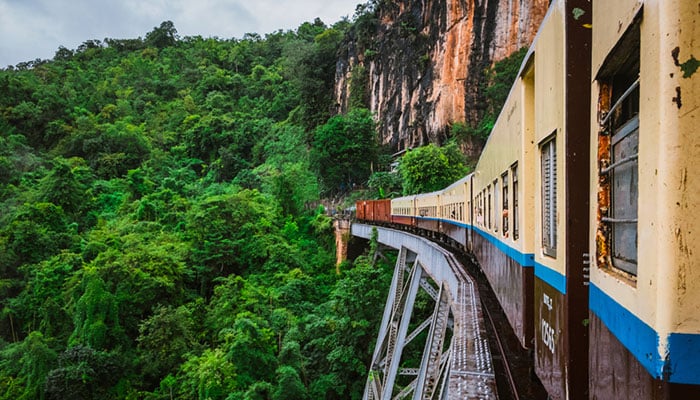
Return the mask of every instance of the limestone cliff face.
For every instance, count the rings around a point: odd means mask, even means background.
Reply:
[[[360,66],[367,75],[362,84],[367,92],[365,100],[378,118],[381,141],[397,151],[426,144],[430,142],[439,143],[444,140],[449,126],[454,122],[477,123],[483,110],[479,86],[483,79],[483,71],[495,62],[530,44],[548,8],[549,0],[395,0],[378,2],[376,12],[377,24],[369,44],[362,45],[355,37],[348,40],[337,64],[335,95],[339,112],[346,112],[352,89],[358,90],[358,84],[351,85],[352,70]]]

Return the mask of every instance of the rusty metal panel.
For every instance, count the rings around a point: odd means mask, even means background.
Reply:
[[[414,217],[408,216],[392,215],[390,220],[394,223],[403,225],[412,226],[414,225],[413,218]]]
[[[419,228],[421,228],[429,231],[438,233],[439,231],[439,221],[435,219],[417,218],[416,217],[415,225]]]
[[[367,219],[372,221],[376,221],[375,210],[375,201],[373,200],[367,200],[367,204],[366,211]]]
[[[374,201],[375,217],[375,221],[387,222],[391,222],[391,201],[388,199],[378,200]]]
[[[356,218],[359,220],[366,220],[366,201],[362,200],[356,202]]]

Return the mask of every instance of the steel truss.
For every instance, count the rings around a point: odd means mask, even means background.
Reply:
[[[446,260],[446,266],[455,272],[453,278],[435,281],[429,268],[424,265],[417,254],[405,247],[400,247],[398,256],[366,385],[363,399],[367,400],[408,398],[424,400],[435,399],[496,399],[495,382],[487,340],[481,330],[481,312],[474,284],[468,277],[458,271],[459,267],[451,254],[441,251]],[[412,319],[415,302],[421,289],[435,302],[432,314],[423,321]],[[407,346],[427,330],[420,365],[409,365],[410,361],[401,358]],[[406,377],[416,377],[409,382]]]

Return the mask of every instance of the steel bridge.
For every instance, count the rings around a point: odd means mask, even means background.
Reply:
[[[426,239],[402,231],[362,224],[352,223],[351,234],[368,240],[376,228],[379,244],[398,250],[398,256],[369,373],[365,386],[364,399],[431,399],[497,399],[495,377],[476,284],[452,254]],[[421,290],[435,303],[431,315],[421,317],[413,310]],[[422,348],[420,361],[415,356],[409,357],[405,353],[414,354]]]

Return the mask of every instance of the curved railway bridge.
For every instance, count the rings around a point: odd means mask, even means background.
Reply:
[[[369,239],[376,228],[379,243],[399,251],[367,382],[363,399],[496,399],[496,381],[476,282],[471,278],[453,255],[433,242],[406,232],[363,224],[353,223],[351,229],[353,236]],[[426,317],[414,311],[417,296],[422,289],[434,303],[433,313]],[[421,359],[405,356],[404,349],[419,349],[423,347]]]

